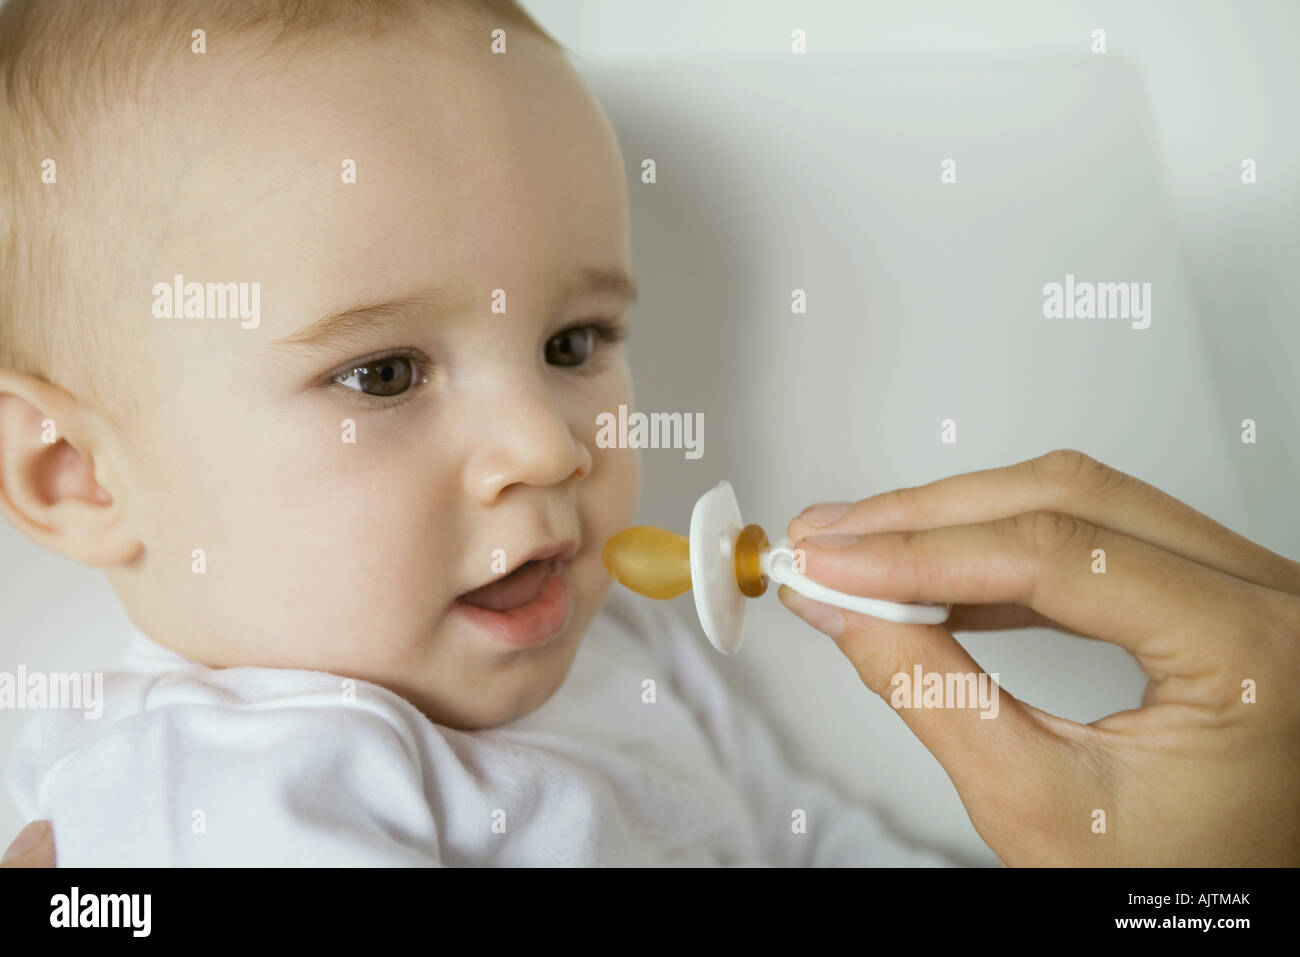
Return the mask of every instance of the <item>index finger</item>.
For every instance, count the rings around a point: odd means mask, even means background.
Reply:
[[[833,533],[829,540],[815,535],[795,542],[805,555],[804,575],[832,589],[896,601],[971,604],[1005,602],[1029,607],[1055,621],[1130,650],[1148,675],[1157,680],[1171,675],[1204,676],[1224,667],[1231,643],[1256,616],[1261,596],[1282,597],[1125,535],[1083,522],[1061,513],[1040,510],[1005,519],[915,531],[873,533],[859,538]],[[1105,550],[1105,564],[1099,574],[1095,549]]]
[[[831,525],[816,525],[808,520],[811,508],[789,523],[788,534],[792,540],[823,532],[863,534],[985,522],[1040,510],[1060,512],[1180,555],[1204,566],[1265,587],[1300,595],[1300,565],[1247,539],[1163,491],[1073,449],[1060,449],[1011,466],[972,472],[941,479],[922,486],[894,490],[859,501]]]

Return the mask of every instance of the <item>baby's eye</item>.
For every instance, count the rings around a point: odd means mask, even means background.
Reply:
[[[545,350],[547,362],[562,367],[578,366],[586,362],[594,350],[596,342],[616,343],[626,338],[626,327],[619,323],[606,320],[595,320],[565,330],[552,337],[547,343]]]
[[[552,337],[546,345],[546,359],[548,363],[561,366],[576,366],[586,361],[593,349],[595,336],[589,327],[581,326],[569,329]]]
[[[413,359],[404,355],[392,354],[365,361],[344,372],[333,377],[333,381],[347,388],[375,397],[391,397],[403,394],[419,379],[419,372]]]

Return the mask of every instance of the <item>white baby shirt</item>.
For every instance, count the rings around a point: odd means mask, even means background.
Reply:
[[[435,724],[400,696],[369,682],[354,681],[354,701],[343,694],[344,678],[323,672],[253,667],[210,669],[187,660],[136,632],[121,671],[104,675],[103,716],[92,720],[78,710],[41,710],[25,725],[9,762],[8,780],[23,820],[52,820],[59,866],[331,866],[946,865],[954,862],[909,846],[888,832],[868,808],[844,800],[829,785],[786,764],[774,736],[757,712],[729,692],[711,661],[713,650],[670,609],[615,587],[593,620],[563,686],[537,711],[499,728],[466,732]],[[654,680],[654,702],[645,701],[646,679]],[[794,827],[801,809],[807,830]]]

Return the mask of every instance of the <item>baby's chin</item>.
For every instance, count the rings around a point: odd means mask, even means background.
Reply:
[[[471,731],[502,727],[533,713],[550,701],[559,692],[567,677],[583,635],[559,635],[544,658],[534,659],[532,663],[511,669],[510,673],[487,677],[458,687],[453,701],[439,692],[396,684],[388,687],[416,707],[432,722],[453,729]]]
[[[449,689],[441,679],[437,681],[438,688],[411,687],[401,680],[387,686],[410,702],[435,724],[466,731],[502,727],[531,714],[547,704],[562,688],[594,616],[594,609],[585,601],[572,609],[564,628],[543,644],[532,648],[503,650],[495,645],[485,649],[485,636],[465,627],[465,622],[458,621],[456,646],[470,651],[456,660],[476,662],[474,674],[465,674]],[[597,601],[602,601],[608,587],[601,587]]]

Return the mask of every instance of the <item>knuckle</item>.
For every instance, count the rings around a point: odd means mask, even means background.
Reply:
[[[916,547],[917,541],[922,532],[915,530],[905,530],[898,533],[898,545],[895,565],[898,575],[906,576],[903,580],[911,592],[922,586],[928,566],[921,562],[919,553]]]
[[[923,546],[929,532],[923,530],[906,530],[898,533],[896,553],[892,562],[891,582],[899,588],[898,594],[901,601],[913,601],[922,599],[926,595],[943,594],[963,589],[965,576],[960,565],[951,563]]]
[[[1076,450],[1065,448],[1053,450],[1028,462],[1028,471],[1036,479],[1043,493],[1051,496],[1068,488],[1083,465],[1083,455]]]
[[[1076,497],[1114,490],[1122,486],[1129,479],[1124,473],[1112,468],[1080,451],[1068,447],[1051,451],[1040,457],[1029,461],[1029,469],[1043,491],[1051,500],[1058,500],[1067,496]]]
[[[899,488],[892,490],[889,494],[889,500],[897,511],[900,517],[908,514],[914,503],[915,497],[915,491],[911,488]]]
[[[869,647],[858,652],[853,663],[861,681],[872,693],[888,700],[893,682],[893,676],[897,670],[897,666],[890,663],[895,660],[878,647]]]
[[[862,643],[854,664],[862,683],[870,690],[888,702],[892,699],[899,683],[900,674],[906,681],[911,679],[916,665],[921,664],[923,674],[938,669],[932,657],[924,654],[902,642],[873,640]]]
[[[880,530],[908,525],[912,520],[912,516],[917,507],[917,490],[913,488],[897,488],[879,493],[869,499],[868,514]]]
[[[1091,543],[1093,527],[1066,513],[1050,509],[1041,509],[1016,515],[1013,521],[1020,536],[1037,554],[1063,550],[1084,543]]]

